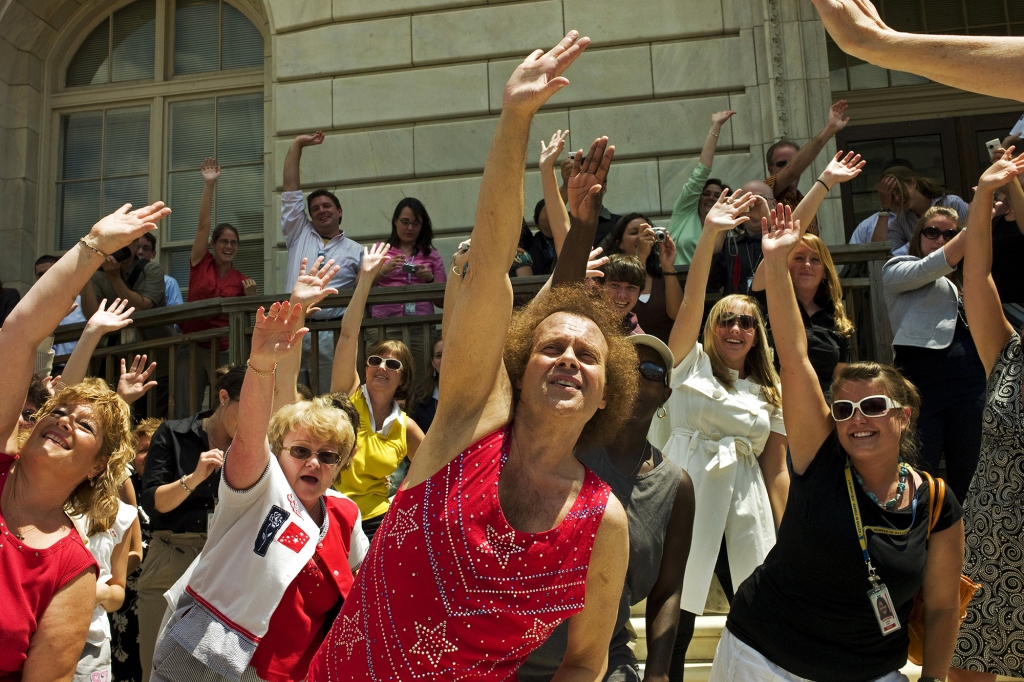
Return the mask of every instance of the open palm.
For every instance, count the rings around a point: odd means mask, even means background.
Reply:
[[[317,258],[309,272],[305,270],[309,259],[304,258],[301,263],[298,277],[293,286],[290,299],[291,304],[300,307],[308,314],[319,311],[315,305],[329,295],[338,293],[337,289],[327,286],[340,269],[335,263],[333,259],[324,263],[322,256]]]
[[[608,137],[600,137],[593,142],[588,155],[581,160],[578,152],[573,160],[572,169],[568,183],[569,212],[584,223],[597,219],[601,209],[600,193],[606,182],[615,151],[614,145],[608,146]]]
[[[559,130],[552,135],[550,143],[546,145],[543,140],[540,141],[541,147],[541,152],[539,162],[539,167],[543,169],[553,169],[555,161],[561,153],[564,148],[565,143],[569,130]]]
[[[1011,147],[1003,153],[1002,157],[986,170],[979,179],[978,189],[992,190],[1004,186],[1010,179],[1024,173],[1024,153],[1014,158],[1012,154],[1015,148]]]
[[[172,211],[159,201],[151,205],[131,211],[131,204],[126,204],[113,213],[104,217],[92,227],[88,236],[89,244],[107,254],[111,254],[128,245],[143,234],[156,228],[156,223]]]
[[[749,192],[745,193],[737,189],[731,196],[728,192],[723,192],[716,203],[712,206],[704,220],[704,229],[710,229],[716,232],[729,231],[750,220],[750,216],[744,214],[754,203],[758,197]]]
[[[252,337],[250,358],[261,371],[271,364],[279,362],[301,343],[301,339],[309,330],[304,327],[294,332],[293,330],[301,312],[301,306],[275,302],[265,314],[262,306],[257,310],[256,323]]]
[[[789,254],[793,251],[801,239],[800,230],[800,221],[792,221],[792,212],[791,207],[779,204],[777,208],[771,211],[770,218],[762,218],[762,249],[765,260],[769,262],[781,259],[788,263]]]
[[[583,51],[590,41],[587,37],[579,37],[578,31],[572,30],[555,46],[547,52],[539,49],[530,54],[515,70],[506,85],[503,95],[503,109],[528,114],[535,112],[555,93],[570,82],[561,75]]]
[[[117,394],[128,403],[132,404],[144,395],[152,388],[157,386],[157,382],[148,380],[158,366],[156,362],[150,363],[147,369],[146,363],[148,359],[146,355],[136,355],[130,369],[126,368],[125,358],[121,358],[121,375],[117,387]]]
[[[860,155],[853,152],[849,152],[844,156],[841,150],[830,162],[823,173],[823,179],[831,189],[835,184],[846,182],[860,175],[867,162],[862,160]]]
[[[386,242],[381,242],[369,247],[364,247],[364,253],[361,265],[361,275],[369,275],[376,276],[377,272],[382,268],[384,264],[390,260],[387,255],[390,248],[390,244]]]
[[[94,313],[87,323],[87,327],[100,333],[104,334],[119,330],[132,323],[131,316],[135,309],[134,307],[127,307],[128,303],[127,299],[115,299],[108,308],[106,304],[106,299],[102,299],[95,313]]]

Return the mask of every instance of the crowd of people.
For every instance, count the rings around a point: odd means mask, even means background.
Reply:
[[[106,215],[68,252],[36,261],[36,282],[21,299],[4,295],[0,350],[11,372],[0,394],[0,601],[7,608],[0,632],[0,679],[153,682],[414,679],[683,680],[687,648],[716,578],[731,605],[710,675],[713,680],[901,680],[908,656],[921,666],[921,680],[993,681],[997,675],[1024,676],[1024,570],[1018,536],[1024,526],[1024,351],[1002,308],[1022,289],[1020,272],[999,264],[998,240],[1021,237],[1014,216],[1024,209],[1024,160],[1009,139],[994,153],[969,205],[897,159],[886,164],[878,187],[882,210],[857,227],[853,241],[890,241],[882,292],[893,329],[894,365],[852,361],[851,334],[838,268],[817,232],[815,215],[828,192],[860,175],[866,164],[854,151],[838,152],[804,195],[798,179],[846,120],[844,101],[833,106],[826,127],[802,148],[783,140],[767,151],[768,178],[712,178],[717,139],[732,110],[714,113],[702,153],[664,229],[640,213],[612,214],[603,206],[616,149],[605,136],[560,162],[567,130],[540,144],[543,200],[534,208],[535,235],[526,227],[522,199],[527,139],[537,109],[569,82],[563,74],[590,42],[573,30],[551,50],[532,52],[510,77],[484,172],[473,233],[448,260],[435,249],[428,207],[410,197],[395,206],[387,242],[363,246],[343,234],[341,201],[328,190],[300,191],[302,150],[322,143],[323,133],[297,136],[285,157],[282,227],[288,249],[288,299],[257,310],[247,362],[218,368],[203,411],[163,422],[140,409],[149,390],[167,391],[166,357],[124,359],[116,386],[88,375],[91,356],[106,335],[129,328],[134,311],[170,304],[178,285],[156,264],[153,231],[171,209],[160,203]],[[937,80],[989,92],[989,77],[963,76],[972,59],[929,59],[931,37],[896,34],[856,0],[813,0],[843,49],[887,66],[892,60]],[[240,236],[231,224],[210,225],[217,161],[208,158],[200,168],[205,184],[190,262],[188,300],[256,294],[256,282],[233,267]],[[362,330],[371,288],[445,282],[444,299],[371,306],[374,319],[443,312],[438,332],[402,340]],[[86,324],[58,377],[35,373],[39,348],[73,314]],[[643,673],[631,648],[630,610],[645,599],[647,653]],[[550,275],[538,296],[516,308],[509,276]],[[963,55],[1006,49],[1000,38],[953,41]],[[335,320],[337,331],[319,333],[315,363],[306,319]],[[348,308],[320,310],[319,303],[341,289],[353,290]],[[225,318],[183,324],[186,333],[223,327]],[[722,293],[707,310],[707,291]]]

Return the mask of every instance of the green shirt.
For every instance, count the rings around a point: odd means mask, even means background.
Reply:
[[[689,265],[703,228],[698,212],[700,197],[711,170],[698,161],[688,180],[684,186],[674,206],[668,229],[670,235],[675,242],[677,250],[676,265]]]

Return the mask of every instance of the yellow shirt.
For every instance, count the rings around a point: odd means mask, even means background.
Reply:
[[[350,468],[342,472],[341,480],[336,489],[350,498],[359,508],[363,519],[375,518],[386,513],[389,507],[389,477],[407,455],[406,424],[406,414],[399,410],[398,418],[392,421],[385,436],[375,431],[375,424],[365,392],[365,386],[350,397],[360,417],[360,427],[356,437],[357,449]]]

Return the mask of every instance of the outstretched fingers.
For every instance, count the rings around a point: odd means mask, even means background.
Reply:
[[[557,60],[557,66],[554,74],[559,75],[565,71],[586,48],[590,42],[589,37],[580,37],[578,31],[574,30],[570,30],[566,35],[548,54]]]

